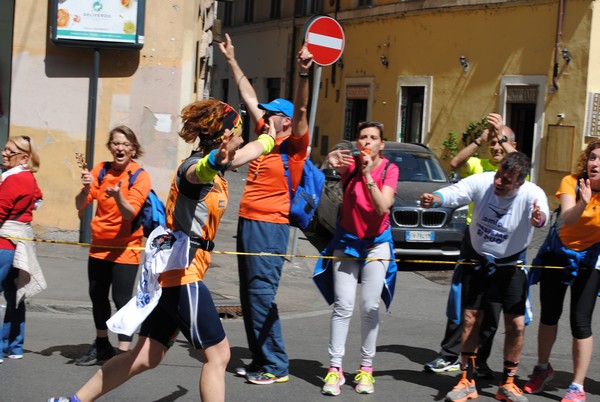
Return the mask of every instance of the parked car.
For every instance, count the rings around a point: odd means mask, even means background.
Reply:
[[[383,155],[398,166],[400,170],[394,204],[391,210],[390,217],[396,255],[444,256],[449,257],[458,256],[466,227],[466,219],[469,207],[463,206],[458,208],[444,207],[425,209],[420,206],[420,196],[426,192],[431,192],[452,184],[439,159],[429,148],[422,144],[386,142]],[[335,231],[339,207],[342,201],[342,187],[341,178],[326,160],[321,167],[326,176],[326,180],[317,212],[317,225],[331,233]],[[335,147],[349,149],[354,147],[354,143],[344,141]]]

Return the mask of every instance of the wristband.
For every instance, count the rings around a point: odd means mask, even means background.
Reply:
[[[210,154],[198,161],[195,172],[199,180],[204,183],[208,183],[212,182],[214,178],[218,171],[210,167],[209,158]]]
[[[217,150],[215,149],[209,153],[208,158],[208,163],[209,167],[213,170],[220,171],[224,171],[226,170],[228,166],[227,165],[223,165],[216,162],[216,156]]]
[[[432,205],[432,208],[436,208],[440,206],[440,205],[441,204],[436,201],[434,201]]]
[[[262,134],[260,135],[259,135],[256,141],[257,141],[262,144],[264,148],[263,155],[266,155],[270,153],[273,149],[275,145],[275,141],[272,136],[271,136],[267,134]]]
[[[309,78],[309,73],[307,72],[304,73],[300,72],[299,75],[300,77],[305,78]]]
[[[481,142],[480,141],[479,143],[477,139],[473,139],[472,142],[473,143],[477,145],[479,147],[481,146]]]

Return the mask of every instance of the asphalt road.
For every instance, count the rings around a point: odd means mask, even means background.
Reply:
[[[87,248],[43,243],[38,245],[38,254],[48,281],[48,289],[31,299],[28,305],[26,351],[24,359],[16,361],[6,359],[0,366],[0,402],[45,401],[52,396],[73,394],[99,367],[78,367],[73,364],[74,360],[86,352],[94,336],[86,278]],[[422,366],[436,356],[445,326],[445,307],[451,270],[438,270],[427,264],[402,264],[398,276],[395,299],[389,312],[382,309],[375,370],[376,390],[373,395],[359,395],[354,392],[352,379],[359,362],[360,336],[360,321],[356,315],[351,324],[344,364],[347,382],[337,400],[342,402],[363,401],[440,401],[456,383],[456,374],[430,374],[422,371]],[[232,358],[226,375],[227,401],[239,402],[250,401],[270,402],[281,401],[300,402],[329,400],[319,392],[328,364],[327,349],[330,309],[312,283],[311,274],[319,247],[328,239],[300,232],[296,259],[285,264],[278,299],[286,345],[290,360],[290,383],[261,386],[252,385],[233,375],[234,368],[249,361],[242,319],[223,319],[224,324],[231,346]],[[202,364],[197,353],[180,337],[161,365],[156,369],[138,376],[99,400],[104,401],[136,401],[179,402],[199,400],[198,379]],[[237,266],[234,252],[238,202],[245,175],[240,172],[229,174],[231,195],[229,209],[221,224],[212,263],[205,280],[216,300],[235,305],[237,301]],[[571,379],[571,341],[567,312],[560,323],[559,337],[551,360],[557,374],[547,393],[528,397],[530,402],[559,401]],[[537,315],[527,331],[518,382],[521,386],[536,362]],[[600,362],[594,358],[585,384],[589,401],[600,401]],[[502,366],[503,328],[500,327],[489,364],[498,372]],[[496,381],[479,381],[480,401],[492,401],[496,390]],[[537,287],[533,287],[534,314],[538,315]],[[538,233],[534,243],[543,240],[543,233]],[[598,332],[600,325],[596,322],[593,329]]]

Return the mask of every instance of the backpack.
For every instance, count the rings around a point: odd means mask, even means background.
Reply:
[[[288,186],[290,194],[290,209],[289,213],[290,225],[305,230],[311,221],[317,208],[325,181],[325,176],[323,172],[313,164],[311,160],[307,158],[304,164],[301,181],[295,192],[292,191],[291,175],[289,169],[289,158],[285,149],[283,142],[280,155],[284,165],[284,172],[288,182]]]
[[[132,233],[138,230],[141,225],[143,228],[144,237],[148,237],[155,228],[166,223],[166,210],[164,205],[155,192],[151,189],[138,214],[132,221]],[[98,176],[98,185],[100,185],[110,166],[110,162],[105,162],[103,167]],[[145,169],[139,168],[136,172],[130,175],[129,186],[129,190],[133,185],[138,175]]]

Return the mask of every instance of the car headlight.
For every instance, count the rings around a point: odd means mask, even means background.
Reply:
[[[453,211],[452,218],[453,222],[454,221],[466,220],[469,211],[468,204],[464,206],[460,207]]]

